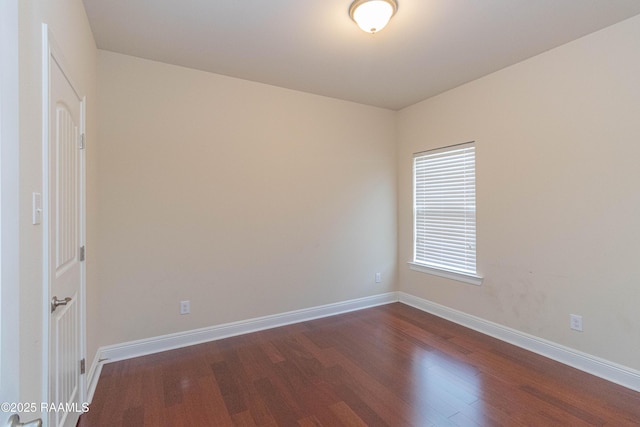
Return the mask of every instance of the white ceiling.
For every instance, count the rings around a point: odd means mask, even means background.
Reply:
[[[348,12],[351,0],[83,0],[98,47],[102,49],[316,94],[397,110],[640,13],[640,0],[399,0],[398,12],[384,30],[374,35],[363,32],[350,19]]]

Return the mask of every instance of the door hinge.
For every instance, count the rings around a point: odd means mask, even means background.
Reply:
[[[86,369],[86,365],[85,358],[84,358],[80,360],[80,374],[85,374]]]
[[[79,149],[84,149],[85,147],[85,135],[83,132],[80,136],[80,142]]]
[[[79,249],[79,261],[85,261],[85,246],[81,246]]]

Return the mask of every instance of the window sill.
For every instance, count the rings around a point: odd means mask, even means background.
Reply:
[[[417,271],[450,279],[475,285],[479,286],[482,284],[483,278],[479,276],[444,270],[438,269],[421,264],[416,263],[412,262],[408,262],[409,268],[412,270]]]

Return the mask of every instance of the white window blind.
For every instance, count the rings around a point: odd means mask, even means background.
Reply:
[[[414,263],[437,269],[472,275],[476,275],[476,244],[475,145],[473,142],[420,153],[414,155]]]

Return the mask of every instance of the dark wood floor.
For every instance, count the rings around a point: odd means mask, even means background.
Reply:
[[[383,306],[104,365],[89,413],[82,415],[78,426],[136,426],[371,426],[578,426],[587,425],[640,426],[640,394],[399,303]]]

